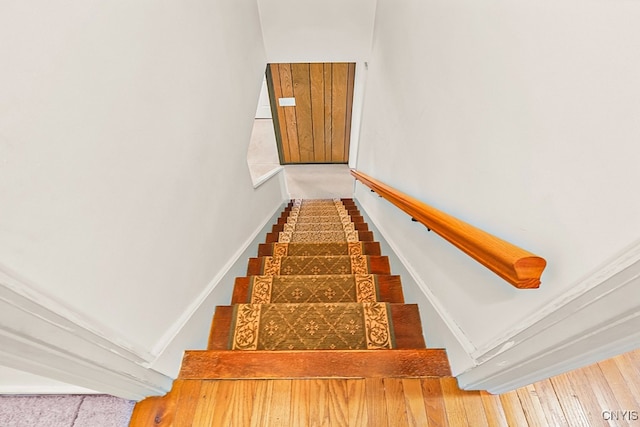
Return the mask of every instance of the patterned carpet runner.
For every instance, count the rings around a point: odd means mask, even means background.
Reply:
[[[347,350],[370,349],[392,349],[392,341],[388,303],[370,303],[296,304],[239,304],[234,307],[234,333],[232,346],[234,350],[305,350],[326,349]]]
[[[278,240],[273,246],[273,256],[260,257],[260,274],[249,278],[250,304],[234,304],[229,348],[235,350],[312,350],[325,349],[348,350],[374,350],[395,348],[390,305],[380,301],[376,275],[371,274],[369,256],[363,255],[363,247],[348,210],[340,200],[296,200],[289,212]]]

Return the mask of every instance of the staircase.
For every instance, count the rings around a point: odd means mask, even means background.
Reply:
[[[417,305],[404,303],[400,277],[391,274],[388,258],[380,254],[380,244],[376,242],[353,201],[349,199],[335,200],[298,200],[290,202],[258,251],[258,257],[249,259],[246,277],[236,278],[231,305],[216,307],[210,332],[207,350],[186,351],[179,377],[170,393],[165,397],[147,399],[136,406],[131,425],[197,425],[179,415],[181,405],[194,405],[182,400],[182,388],[213,380],[258,380],[279,379],[414,378],[445,377],[451,374],[444,349],[426,349]]]

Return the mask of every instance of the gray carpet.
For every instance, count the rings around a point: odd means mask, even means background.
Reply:
[[[65,395],[61,396],[0,396],[0,427],[127,427],[130,419],[135,402],[105,395]]]

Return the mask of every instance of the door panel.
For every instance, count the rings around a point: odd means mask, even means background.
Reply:
[[[296,104],[295,108],[299,150],[301,163],[310,163],[314,161],[314,151],[313,128],[310,89],[311,91],[309,64],[291,64],[292,79],[293,85],[293,92]]]
[[[301,163],[298,139],[296,109],[282,107],[277,103],[277,108],[284,111],[285,122],[283,122],[282,131],[287,134],[289,147],[285,147],[291,163]],[[281,88],[281,98],[295,98],[293,88],[291,65],[289,64],[283,64],[283,66],[277,68],[280,76]]]
[[[332,64],[323,64],[324,78],[324,90],[325,102],[324,106],[325,116],[324,120],[325,136],[324,144],[325,146],[325,159],[331,159],[332,131],[332,92],[331,88],[332,82]]]
[[[325,124],[324,83],[324,64],[320,63],[314,63],[310,65],[311,93],[311,106],[313,126],[314,155],[314,159],[325,159]]]
[[[272,101],[274,124],[281,164],[302,163],[347,163],[348,159],[355,63],[297,63],[295,64],[269,64],[267,72],[267,80]],[[280,106],[279,98],[295,98],[295,106]]]

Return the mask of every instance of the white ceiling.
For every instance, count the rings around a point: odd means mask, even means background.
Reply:
[[[306,0],[258,0],[267,59],[268,62],[336,62],[347,61],[352,62],[368,60],[371,50],[376,4],[377,0],[325,0],[321,2]]]

